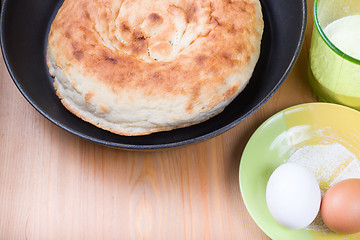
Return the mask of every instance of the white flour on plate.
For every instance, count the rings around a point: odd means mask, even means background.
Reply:
[[[293,162],[305,167],[315,175],[319,183],[322,195],[333,185],[338,182],[350,178],[360,178],[360,162],[358,158],[344,146],[338,143],[331,143],[333,144],[319,145],[311,145],[300,148],[293,153],[287,162]],[[328,230],[322,221],[319,215],[308,228],[309,229],[319,231],[326,231]]]

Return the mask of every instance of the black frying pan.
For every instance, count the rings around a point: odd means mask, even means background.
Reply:
[[[20,91],[30,104],[49,120],[67,131],[84,138],[104,145],[129,149],[150,149],[167,148],[192,143],[213,137],[235,126],[258,109],[275,93],[287,76],[293,66],[300,51],[304,37],[306,22],[306,0],[261,0],[265,25],[260,58],[254,72],[253,76],[244,91],[220,114],[202,123],[188,127],[165,132],[155,133],[150,135],[130,137],[117,135],[101,129],[83,121],[65,109],[55,94],[52,77],[49,75],[45,57],[45,52],[48,30],[53,18],[63,1],[59,0],[5,0],[2,5],[1,18],[1,45],[5,63],[14,82]]]

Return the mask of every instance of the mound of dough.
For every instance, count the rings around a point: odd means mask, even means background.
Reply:
[[[65,0],[52,23],[48,39],[47,58],[50,74],[55,77],[54,84],[58,96],[65,107],[75,115],[103,129],[122,135],[142,135],[187,126],[201,122],[221,112],[243,89],[248,83],[260,54],[260,46],[263,30],[263,22],[260,4],[258,0],[77,0]]]

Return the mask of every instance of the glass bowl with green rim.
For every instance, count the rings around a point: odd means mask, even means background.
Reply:
[[[360,110],[360,60],[347,54],[334,45],[325,33],[324,28],[329,24],[344,17],[355,15],[360,15],[360,1],[356,0],[315,0],[313,10],[314,24],[310,49],[310,56],[308,70],[309,79],[314,91],[322,101],[342,104]]]

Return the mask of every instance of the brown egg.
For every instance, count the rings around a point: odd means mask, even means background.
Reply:
[[[349,234],[360,232],[360,179],[348,179],[337,183],[330,188],[325,194],[322,200],[320,211],[321,216],[324,222],[328,228],[335,232]]]

